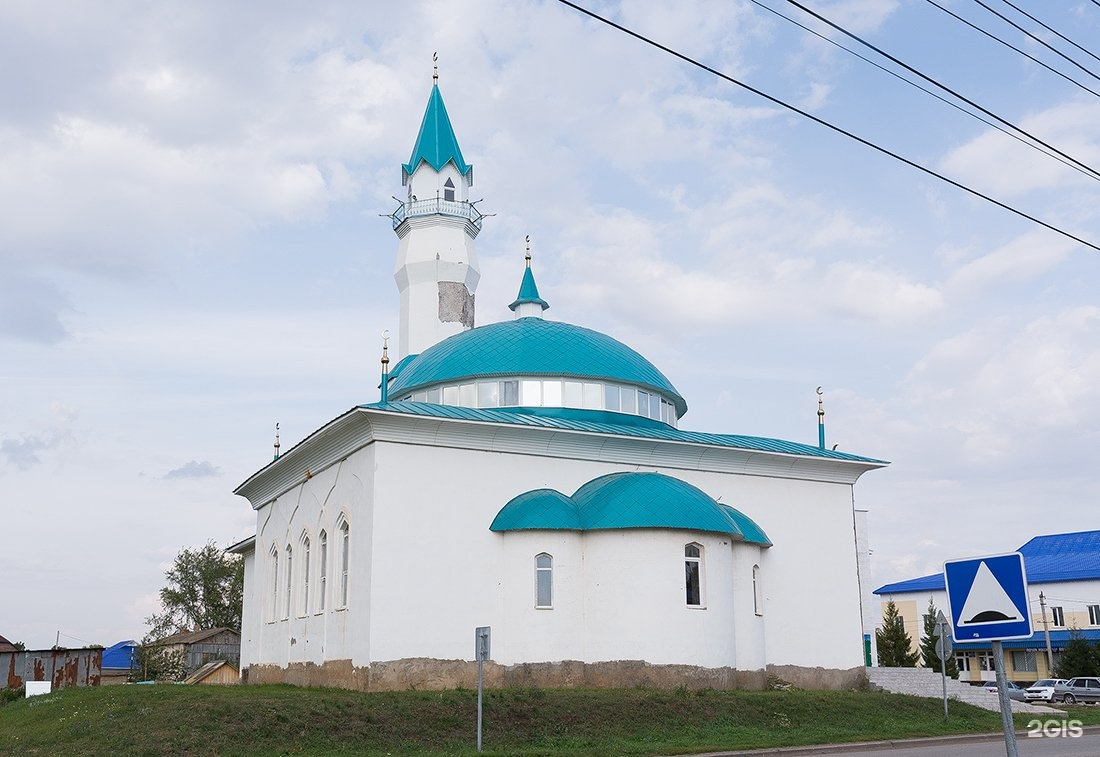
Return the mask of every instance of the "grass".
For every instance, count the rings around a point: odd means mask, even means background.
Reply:
[[[275,686],[210,687],[159,685],[69,689],[0,706],[0,755],[100,755],[249,755],[272,754],[359,755],[476,754],[476,691],[373,693]],[[878,692],[579,690],[505,689],[484,693],[484,746],[486,755],[657,755],[1000,731],[1000,715],[952,701],[950,718],[944,722],[941,701]],[[1069,715],[1088,724],[1100,723],[1100,708],[1077,707]],[[1017,727],[1024,728],[1030,717],[1017,715]]]

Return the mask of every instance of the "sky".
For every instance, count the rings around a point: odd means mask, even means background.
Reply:
[[[1034,535],[1100,528],[1100,302],[1100,253],[949,185],[550,0],[271,3],[157,2],[46,3],[11,0],[0,5],[0,403],[0,634],[33,648],[141,638],[174,555],[211,540],[224,547],[256,532],[254,511],[233,489],[270,460],[277,421],[284,450],[350,407],[377,400],[381,331],[397,329],[396,240],[389,219],[430,90],[433,53],[439,53],[439,84],[487,219],[476,243],[483,273],[476,300],[479,325],[506,319],[521,278],[526,235],[548,317],[604,331],[640,351],[663,371],[689,403],[680,428],[817,442],[816,387],[823,387],[829,447],[892,462],[856,483],[855,506],[869,512],[873,586],[939,571],[945,559],[1013,551]],[[858,45],[779,0],[760,0],[823,33],[823,40],[744,0],[580,0],[581,4],[741,81],[1086,240],[1100,245],[1100,184],[850,55],[826,40]],[[1084,163],[1100,167],[1100,99],[918,0],[813,1],[818,12]],[[1100,5],[1016,0],[1044,23],[1100,55]],[[968,0],[945,5],[1096,91],[1100,83]],[[1095,73],[1100,63],[1043,31]]]

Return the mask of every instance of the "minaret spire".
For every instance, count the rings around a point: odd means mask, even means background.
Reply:
[[[392,216],[394,230],[400,240],[394,273],[400,296],[400,316],[397,347],[397,359],[419,353],[444,339],[474,327],[474,297],[480,274],[474,241],[480,231],[483,217],[468,193],[473,183],[473,166],[465,162],[438,85],[438,55],[433,53],[433,83],[418,134],[409,161],[402,165],[402,183],[408,193]]]
[[[826,448],[825,435],[825,412],[823,408],[823,396],[822,387],[818,386],[816,390],[818,397],[818,408],[817,412],[818,418],[818,438],[819,448],[823,450]]]
[[[530,235],[527,235],[525,239],[526,246],[525,251],[525,267],[517,299],[509,307],[515,314],[516,318],[532,317],[541,318],[544,310],[549,309],[549,304],[539,296],[531,265]]]
[[[381,333],[383,344],[381,362],[381,395],[380,400],[382,404],[386,404],[388,400],[389,361],[388,354],[388,347],[389,331],[384,329]]]
[[[277,422],[275,426],[274,454],[273,460],[278,460],[280,456],[280,424]]]

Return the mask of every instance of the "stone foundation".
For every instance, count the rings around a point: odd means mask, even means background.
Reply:
[[[658,689],[685,687],[691,689],[736,689],[761,690],[767,687],[769,676],[778,678],[802,689],[852,689],[866,685],[864,667],[845,670],[768,665],[767,670],[745,671],[729,668],[708,668],[686,665],[655,665],[640,661],[628,660],[588,663],[573,661],[526,663],[506,666],[490,662],[485,663],[483,671],[485,686],[492,688],[526,687],[549,688],[617,688],[640,687]],[[433,690],[477,687],[477,663],[468,661],[410,658],[357,667],[348,660],[329,661],[319,665],[311,663],[292,663],[285,668],[274,665],[251,665],[241,674],[244,683],[286,683],[294,685],[336,687],[366,691]]]

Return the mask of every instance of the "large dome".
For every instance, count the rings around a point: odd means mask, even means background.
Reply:
[[[514,320],[485,325],[453,336],[400,363],[390,378],[389,396],[398,400],[432,387],[480,379],[526,377],[572,379],[613,383],[645,390],[659,396],[674,407],[677,419],[686,412],[687,403],[665,376],[651,363],[631,348],[602,333],[566,323],[545,320],[537,317],[524,317]]]

